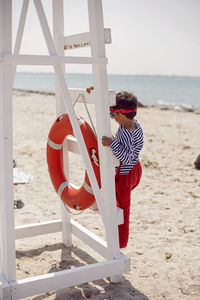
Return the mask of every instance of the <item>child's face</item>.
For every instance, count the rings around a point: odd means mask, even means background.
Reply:
[[[117,112],[113,112],[113,115],[116,122],[121,125],[122,123],[123,125],[123,115],[121,113]]]

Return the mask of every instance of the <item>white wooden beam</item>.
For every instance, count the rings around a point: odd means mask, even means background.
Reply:
[[[111,253],[110,253],[108,248],[107,247],[107,243],[95,234],[90,231],[86,228],[77,222],[72,219],[71,221],[72,225],[72,232],[75,236],[81,240],[86,244],[93,249],[103,257],[108,259],[111,257]]]
[[[112,151],[107,147],[103,147],[101,141],[102,136],[112,136],[111,131],[110,121],[109,104],[107,92],[108,88],[106,65],[93,65],[93,78],[96,96],[97,100],[96,101],[97,129],[99,152],[100,159],[101,179],[104,213],[109,221],[109,225],[105,224],[108,246],[113,250],[113,257],[118,257],[120,252],[119,249],[118,230],[117,223],[117,214],[115,190],[114,173],[114,165]],[[104,41],[102,1],[96,0],[88,0],[89,18],[89,22],[91,37],[91,51],[92,57],[100,57],[105,58],[105,48]]]
[[[22,8],[21,12],[20,19],[18,27],[17,35],[16,38],[14,51],[14,55],[18,55],[19,54],[22,41],[23,34],[25,25],[25,23],[27,15],[28,8],[29,2],[29,0],[23,0]],[[14,64],[13,67],[13,82],[14,82],[16,70],[16,64]]]
[[[107,243],[96,235],[83,226],[77,222],[73,220],[71,221],[72,225],[72,233],[86,244],[97,252],[103,257],[108,259],[112,258],[112,250],[107,247]],[[123,213],[122,209],[118,212],[120,213],[120,218],[123,219],[121,212]],[[124,222],[121,219],[122,223]]]
[[[31,237],[48,234],[54,233],[62,231],[62,220],[60,219],[55,219],[57,220],[45,221],[47,222],[34,223],[26,225],[19,225],[15,227],[15,239],[19,239]],[[117,207],[118,225],[119,225],[123,223],[123,210]],[[71,220],[70,225],[71,226],[75,227],[78,223]],[[76,230],[74,230],[72,234],[76,235]],[[87,233],[90,237],[90,231],[87,231]],[[77,226],[79,229],[81,228],[78,224]],[[100,213],[97,211],[93,212],[96,213]]]
[[[53,35],[56,51],[59,56],[63,56],[64,58],[64,48],[63,50],[64,44],[64,39],[63,41],[64,33],[64,13],[63,8],[64,10],[64,5],[63,0],[52,0],[53,18]],[[64,104],[64,100],[62,96],[62,94],[60,90],[59,83],[57,82],[57,78],[55,78],[56,104],[56,115],[59,116],[67,111]],[[63,64],[61,65],[63,73],[64,75],[65,73],[65,65]]]
[[[96,119],[99,150],[100,161],[102,196],[104,209],[104,213],[109,221],[109,225],[105,224],[106,233],[108,248],[112,250],[113,257],[116,258],[120,255],[117,219],[116,197],[114,175],[114,163],[112,151],[107,147],[103,147],[101,141],[102,136],[106,136],[110,137],[112,136],[111,132],[109,112],[109,103],[106,91],[108,90],[106,65],[92,65],[94,86],[96,90],[97,98],[96,110],[97,120]],[[96,0],[88,0],[89,20],[89,24],[91,36],[91,51],[92,57],[105,57],[104,32],[102,1]],[[119,282],[121,279],[120,272],[116,275],[110,278],[112,282]]]
[[[22,8],[19,22],[17,34],[15,43],[14,52],[15,55],[19,54],[22,40],[25,24],[26,19],[27,15],[28,8],[29,2],[29,0],[23,0]]]
[[[128,258],[121,254],[119,258],[100,263],[97,263],[89,265],[78,267],[71,269],[43,275],[15,281],[10,283],[10,287],[12,291],[13,299],[25,298],[26,297],[31,296],[53,290],[56,290],[64,288],[82,284],[91,281],[97,280],[111,276],[117,274],[126,272],[130,270],[130,261]]]
[[[14,208],[13,185],[13,152],[12,129],[12,65],[0,65],[0,208],[0,258],[0,268],[6,280],[15,280],[16,276],[15,244],[14,221]],[[12,23],[11,19],[12,7],[12,0],[0,0],[0,57],[6,53],[10,55],[12,51]]]
[[[37,223],[36,223],[25,225],[19,225],[15,227],[15,239],[19,239],[31,237],[48,234],[49,234],[62,231],[62,223],[61,219],[57,219],[55,220],[45,222]]]
[[[52,0],[53,20],[53,34],[56,51],[59,56],[64,56],[64,38],[63,40],[64,34],[64,5],[63,0]],[[71,217],[69,212],[65,208],[62,201],[60,201],[61,214],[62,218],[62,240],[66,247],[68,247],[72,245],[71,223],[70,222]],[[56,106],[56,113],[57,117],[66,112],[66,108],[64,102],[63,96],[62,95],[57,77],[55,77],[55,84]],[[69,170],[68,165],[69,165],[68,161],[69,159],[67,145],[65,142],[63,145],[64,154],[63,157],[64,171],[69,179]],[[62,64],[61,67],[64,77],[65,75],[65,64]]]
[[[12,299],[11,291],[9,283],[5,278],[3,274],[1,272],[0,275],[0,299],[3,300],[5,299],[8,300]]]
[[[0,64],[8,64],[29,65],[51,65],[59,63],[62,64],[62,63],[67,64],[107,64],[107,59],[99,57],[100,58],[84,57],[68,56],[48,55],[18,55],[2,54],[0,58]]]
[[[80,149],[76,138],[72,136],[68,136],[66,140],[67,146],[68,151],[71,152],[75,153],[76,154],[81,154],[80,151]]]
[[[65,50],[74,49],[80,48],[87,47],[91,46],[90,32],[83,32],[85,33],[76,34],[64,37],[64,48]],[[105,44],[110,44],[111,42],[111,30],[110,28],[106,28],[105,30],[104,28],[104,40]]]
[[[97,100],[96,92],[94,91],[89,94],[83,89],[79,89],[69,88],[70,97],[71,97],[73,103],[78,97],[77,103],[78,102],[82,103],[84,102],[83,99],[82,95],[83,95],[86,102],[86,103],[90,104],[94,104],[98,101]],[[109,105],[112,106],[116,104],[116,92],[113,90],[108,90]],[[80,96],[80,97],[77,96],[81,95]]]

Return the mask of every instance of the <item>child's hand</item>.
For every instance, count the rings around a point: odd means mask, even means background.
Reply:
[[[90,94],[93,89],[94,91],[94,86],[89,86],[91,87],[86,88],[86,92]]]
[[[112,138],[111,138],[104,136],[102,138],[102,142],[103,146],[107,146],[108,147],[112,141]]]

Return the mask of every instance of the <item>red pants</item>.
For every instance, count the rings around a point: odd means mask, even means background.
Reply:
[[[119,236],[119,240],[120,248],[123,248],[127,246],[129,233],[129,224],[130,206],[130,202],[131,192],[139,183],[141,178],[142,172],[142,168],[140,163],[139,161],[132,169],[128,174],[120,174],[120,166],[115,176],[116,193],[117,205],[119,207],[123,209],[124,217],[124,224],[122,224],[118,226]]]

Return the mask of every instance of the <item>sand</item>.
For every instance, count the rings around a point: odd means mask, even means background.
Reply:
[[[200,125],[200,114],[196,112],[188,112],[156,107],[139,108],[137,119],[143,127],[145,140],[144,148],[141,153],[141,161],[143,168],[143,174],[141,183],[132,194],[132,201],[130,223],[130,237],[128,247],[121,251],[131,258],[131,271],[122,275],[122,282],[117,284],[111,284],[108,278],[57,291],[52,291],[45,294],[34,296],[26,299],[61,299],[70,300],[89,299],[140,300],[144,299],[155,300],[165,299],[170,300],[184,299],[191,300],[200,300],[200,294],[200,170],[195,169],[194,162],[200,151],[199,129]],[[33,177],[29,184],[21,184],[14,186],[14,200],[21,199],[24,203],[24,207],[20,209],[15,209],[15,225],[34,223],[60,218],[60,203],[50,181],[46,161],[46,142],[49,130],[55,118],[55,96],[29,92],[15,91],[13,99],[14,155],[18,168],[22,168],[27,173],[31,173]],[[77,239],[73,237],[73,246],[67,249],[63,246],[61,233],[17,240],[16,245],[17,267],[17,279],[38,275],[95,262],[102,261],[101,257]],[[104,228],[100,216],[89,209],[80,214],[72,217],[101,237],[105,237]],[[84,166],[79,156],[72,154],[70,158],[70,179],[74,184],[81,185],[83,180],[84,172]],[[85,114],[82,104],[76,104],[77,113]],[[90,105],[90,112],[95,120],[94,107]],[[117,129],[117,125],[112,122],[112,130],[114,134]]]

